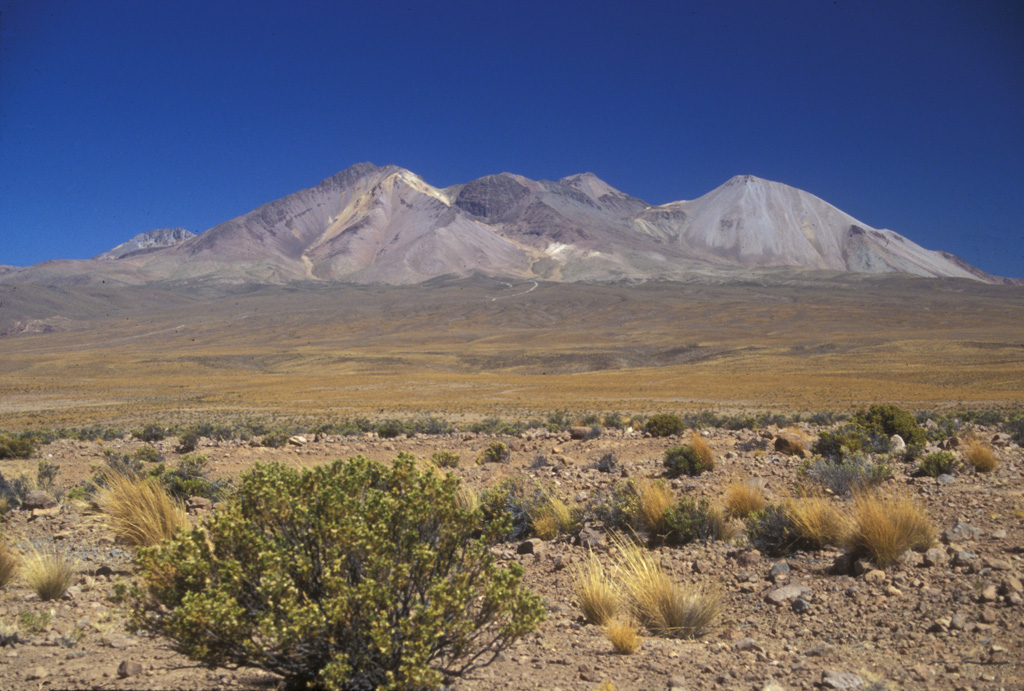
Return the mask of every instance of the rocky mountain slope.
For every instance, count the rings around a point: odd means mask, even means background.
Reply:
[[[204,278],[235,283],[282,283],[305,280],[412,285],[439,276],[487,275],[507,278],[573,281],[684,279],[775,267],[861,273],[902,272],[921,276],[967,278],[992,283],[1011,282],[990,275],[945,252],[927,250],[895,232],[871,228],[807,192],[751,176],[738,176],[698,199],[655,206],[617,190],[588,172],[554,181],[536,181],[505,172],[443,189],[435,188],[405,168],[360,163],[312,187],[274,201],[195,236],[179,228],[146,232],[90,261],[49,261],[32,267],[0,273],[0,281],[72,285],[110,281],[131,284]]]

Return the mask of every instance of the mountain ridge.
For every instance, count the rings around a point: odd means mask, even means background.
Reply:
[[[590,172],[537,182],[513,173],[500,173],[444,188],[434,187],[406,168],[357,163],[313,186],[267,203],[196,235],[182,229],[163,229],[141,234],[90,260],[55,260],[0,272],[0,281],[81,284],[108,281],[131,284],[202,279],[239,283],[283,283],[306,280],[356,283],[417,284],[439,276],[485,275],[505,278],[565,281],[682,280],[705,274],[727,274],[774,267],[861,273],[906,273],[927,277],[966,278],[995,284],[1022,282],[990,275],[948,252],[928,250],[894,231],[874,229],[806,191],[750,175],[739,175],[694,200],[654,205],[616,189]]]

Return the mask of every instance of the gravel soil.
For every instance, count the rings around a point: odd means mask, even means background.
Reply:
[[[500,561],[517,561],[525,567],[527,585],[546,600],[547,617],[540,629],[501,654],[494,663],[451,682],[452,691],[496,689],[713,689],[760,690],[832,688],[945,689],[1024,689],[1024,607],[1020,590],[1024,569],[1024,450],[989,429],[977,429],[980,439],[992,439],[1001,463],[992,474],[965,470],[945,481],[913,475],[914,467],[897,464],[888,486],[914,495],[927,509],[937,528],[939,555],[908,554],[895,567],[835,573],[839,550],[821,550],[771,558],[750,547],[742,534],[732,542],[653,547],[652,553],[680,582],[716,585],[724,595],[724,611],[709,633],[695,641],[646,636],[635,655],[616,654],[600,628],[583,621],[572,587],[572,566],[587,554],[578,536],[499,545],[494,549]],[[175,652],[168,640],[130,633],[120,592],[133,580],[133,549],[117,544],[98,516],[81,503],[63,502],[53,510],[10,510],[1,529],[8,544],[18,551],[52,542],[78,559],[74,584],[60,601],[41,602],[20,576],[0,592],[0,689],[275,689],[280,679],[255,669],[206,669]],[[424,459],[442,448],[462,456],[455,472],[477,490],[510,476],[527,475],[554,488],[562,499],[582,505],[629,477],[663,477],[662,453],[680,440],[650,438],[614,430],[594,439],[571,439],[569,434],[533,433],[505,440],[513,451],[511,463],[478,465],[473,461],[494,438],[469,434],[395,439],[327,437],[277,449],[203,440],[199,448],[215,476],[233,479],[256,461],[278,460],[298,468],[358,454],[385,461],[404,450]],[[716,457],[716,468],[698,477],[668,481],[674,493],[721,502],[727,483],[741,478],[760,479],[772,500],[789,496],[801,481],[801,458],[774,451],[775,428],[764,430],[708,430],[705,435]],[[103,443],[60,440],[40,448],[31,459],[0,461],[4,478],[33,474],[40,458],[60,466],[58,483],[68,487],[91,476],[107,448],[130,453],[144,444],[129,439]],[[171,466],[177,460],[174,438],[153,444]],[[592,526],[595,553],[612,558],[599,526]],[[599,472],[596,461],[609,452],[618,460],[613,472]],[[789,576],[772,575],[772,566],[785,562]],[[795,431],[813,439],[816,430],[806,425]],[[208,509],[193,510],[197,522]]]

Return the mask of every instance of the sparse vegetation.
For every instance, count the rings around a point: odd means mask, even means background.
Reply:
[[[181,502],[171,497],[155,479],[108,471],[103,477],[103,485],[94,500],[117,538],[132,546],[151,546],[174,535],[177,530],[189,528],[188,517]]]
[[[646,422],[645,427],[645,431],[653,437],[667,437],[681,433],[685,427],[683,420],[674,414],[660,413],[651,416]]]
[[[584,616],[588,622],[600,626],[606,625],[616,617],[621,608],[621,596],[616,585],[598,557],[590,552],[580,566],[576,567],[573,574],[573,588]]]
[[[35,446],[32,441],[28,439],[7,434],[0,434],[0,459],[29,458],[35,450]]]
[[[729,517],[743,519],[752,513],[762,511],[767,506],[768,502],[761,484],[750,480],[730,482],[726,489],[724,500],[725,511]]]
[[[669,477],[678,477],[682,475],[697,476],[706,471],[713,470],[714,466],[713,458],[709,452],[703,456],[692,444],[688,445],[670,447],[664,451],[663,463]]]
[[[639,623],[633,618],[628,616],[613,619],[604,626],[604,632],[616,653],[628,655],[636,652],[640,647],[642,640],[639,630]]]
[[[51,546],[47,549],[43,550],[33,547],[29,554],[24,559],[23,568],[26,581],[31,589],[44,601],[59,599],[72,583],[77,562],[66,553]]]
[[[977,440],[971,440],[967,445],[964,455],[964,459],[978,472],[986,473],[994,471],[999,466],[999,458],[991,447]]]
[[[947,451],[937,451],[928,454],[922,458],[919,464],[919,470],[921,474],[931,477],[937,477],[944,474],[953,474],[956,470],[958,463],[958,459],[954,453]]]
[[[867,430],[876,432],[887,437],[898,434],[906,444],[925,444],[927,440],[927,435],[925,431],[918,423],[914,415],[908,411],[897,406],[889,404],[875,404],[866,409],[861,409],[854,414],[852,422]]]
[[[695,500],[691,497],[686,497],[665,511],[664,523],[668,541],[674,544],[683,544],[700,540],[710,540],[729,541],[734,537],[736,532],[725,516],[721,508],[712,506],[706,499]]]
[[[696,587],[687,587],[676,582],[663,570],[649,553],[636,543],[620,539],[617,543],[619,551],[616,573],[632,612],[646,628],[656,635],[679,638],[696,638],[706,633],[712,623],[722,611],[721,595],[717,591]]]
[[[896,563],[907,550],[925,551],[934,543],[936,531],[925,510],[915,501],[905,494],[885,494],[877,492],[860,492],[854,496],[850,523],[844,538],[845,547],[857,554],[868,557],[878,566],[884,568]]]
[[[863,453],[853,453],[835,457],[810,459],[804,466],[804,471],[807,477],[836,494],[843,495],[879,485],[892,477],[892,468],[885,461],[875,460]]]
[[[13,579],[18,572],[19,568],[19,561],[16,554],[10,548],[5,541],[0,540],[0,588],[6,587]]]
[[[668,511],[674,504],[674,498],[670,490],[661,481],[645,478],[641,478],[629,482],[626,486],[627,491],[622,493],[624,497],[622,513],[627,520],[623,522],[633,527],[640,528],[658,534],[663,534],[667,533],[666,515]]]
[[[183,651],[208,665],[245,664],[278,673],[290,684],[315,684],[326,689],[369,688],[434,688],[448,675],[457,675],[487,662],[522,636],[535,629],[544,615],[540,600],[519,585],[522,569],[515,563],[504,569],[496,566],[488,546],[508,529],[507,519],[485,524],[483,536],[471,537],[481,524],[479,513],[467,513],[456,506],[457,477],[418,472],[410,459],[398,459],[391,468],[359,457],[296,473],[279,465],[259,465],[246,475],[230,508],[215,515],[207,525],[140,554],[140,567],[146,594],[136,610],[141,625],[175,640]]]
[[[504,442],[498,441],[493,441],[484,450],[478,461],[481,463],[507,463],[511,457],[511,453],[508,446]]]
[[[460,459],[459,455],[443,449],[432,454],[431,459],[436,466],[440,468],[454,468],[458,467]]]
[[[813,494],[787,499],[783,504],[783,510],[801,549],[820,549],[829,545],[840,545],[844,538],[845,528],[843,518],[834,501],[820,494]]]

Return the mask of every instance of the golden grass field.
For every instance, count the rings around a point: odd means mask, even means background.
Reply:
[[[67,304],[33,305],[36,314],[61,315],[73,320],[65,332],[0,337],[0,427],[12,428],[152,419],[187,420],[198,416],[289,415],[325,418],[355,414],[515,415],[550,410],[646,412],[700,409],[801,411],[842,410],[873,402],[895,402],[911,408],[1020,407],[1024,402],[1024,287],[990,286],[968,281],[852,277],[843,279],[711,284],[649,283],[640,285],[506,284],[496,280],[474,279],[408,287],[308,286],[239,289],[231,294],[193,296],[188,289],[161,293],[145,288],[113,288],[84,300],[70,290]]]

